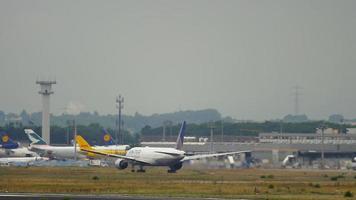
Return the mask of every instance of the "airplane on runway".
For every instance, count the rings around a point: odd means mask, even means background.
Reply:
[[[9,137],[7,133],[3,132],[1,132],[0,135],[1,138],[0,143],[0,157],[34,157],[38,156],[38,154],[34,152],[30,151],[26,148],[24,147],[20,147],[19,143],[15,142]]]
[[[115,165],[118,169],[124,169],[128,167],[129,163],[132,165],[132,172],[136,171],[135,170],[135,166],[138,164],[139,168],[136,172],[146,172],[143,168],[145,166],[165,166],[169,167],[168,173],[174,173],[178,170],[183,166],[183,162],[192,160],[196,160],[204,158],[208,158],[221,156],[248,153],[252,151],[245,151],[231,152],[210,154],[194,155],[188,155],[182,150],[185,130],[186,126],[185,120],[182,124],[177,140],[176,148],[170,148],[148,147],[135,147],[130,149],[125,156],[121,155],[113,154],[109,154],[98,151],[92,148],[81,136],[77,136],[76,140],[79,145],[81,150],[92,153],[106,156],[116,158]]]
[[[75,147],[73,146],[55,146],[49,145],[37,134],[31,129],[24,129],[25,132],[31,142],[29,148],[30,150],[35,152],[42,156],[51,158],[52,159],[73,159],[76,157],[80,159],[85,157],[85,156],[78,153],[75,156]],[[79,148],[77,146],[77,152],[79,152]]]

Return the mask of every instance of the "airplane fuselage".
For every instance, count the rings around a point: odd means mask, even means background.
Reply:
[[[32,151],[31,151],[24,147],[20,148],[12,149],[7,149],[1,148],[0,151],[0,157],[34,157],[38,156],[38,154]]]
[[[31,151],[34,151],[38,153],[39,155],[53,158],[62,159],[71,159],[75,158],[75,148],[72,146],[60,146],[42,145],[32,145],[29,147]],[[77,158],[85,158],[85,156],[80,154],[79,153],[80,149],[81,148],[77,147]]]
[[[12,157],[10,158],[0,158],[0,163],[2,164],[6,164],[23,163],[28,163],[36,161],[46,160],[49,158],[39,157]]]
[[[175,165],[175,164],[180,162],[180,160],[185,157],[184,156],[185,152],[183,151],[172,148],[168,148],[148,147],[134,147],[127,152],[126,156],[129,157],[135,158],[137,160],[142,161],[142,164],[138,164],[140,165],[159,166],[170,166]]]
[[[62,146],[40,145],[32,145],[31,144],[30,149],[36,152],[40,155],[59,159],[73,159],[75,156],[74,146]],[[97,150],[102,151],[106,153],[113,153],[121,155],[125,155],[127,150],[127,145],[118,146],[114,145],[110,145],[112,146],[94,146],[94,149]],[[100,156],[93,154],[85,152],[81,152],[79,146],[77,146],[77,158],[81,159],[86,157],[93,158],[100,157]]]
[[[107,146],[94,146],[92,147],[96,150],[110,154],[126,155],[126,154],[130,147],[129,145],[109,145]]]

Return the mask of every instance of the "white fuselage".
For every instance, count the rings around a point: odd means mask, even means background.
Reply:
[[[12,149],[8,149],[0,148],[0,157],[33,157],[40,156],[35,152],[31,151],[24,147],[19,147],[21,148]]]
[[[127,150],[131,147],[128,145],[109,145],[107,146],[94,146],[92,147],[96,150],[103,150],[116,151]]]
[[[40,157],[13,157],[11,158],[0,158],[0,163],[3,164],[21,163],[27,163],[37,161],[44,160],[48,160],[48,158]]]
[[[75,147],[73,146],[60,146],[42,145],[32,145],[29,147],[31,151],[35,151],[36,152],[40,155],[42,156],[54,158],[59,159],[71,159],[75,158]],[[80,154],[79,153],[80,149],[81,148],[77,147],[77,151],[76,156],[78,158],[85,158],[85,156]]]
[[[75,157],[75,153],[74,146],[61,146],[41,145],[31,145],[29,149],[36,152],[40,155],[53,158],[60,159],[74,159]],[[128,145],[117,145],[119,146],[113,145],[109,145],[111,146],[94,146],[94,149],[98,150],[123,151],[127,150]],[[77,154],[76,154],[78,159],[86,158],[86,153],[84,154],[80,153],[80,148],[81,147],[77,146]]]
[[[183,151],[172,148],[144,147],[134,147],[127,152],[126,156],[129,157],[136,158],[134,159],[138,160],[148,164],[145,165],[156,166],[170,166],[180,162],[180,160],[185,157],[184,156],[185,152]]]

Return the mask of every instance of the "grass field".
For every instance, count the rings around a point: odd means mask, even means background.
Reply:
[[[174,174],[168,174],[165,168],[154,168],[148,169],[146,173],[133,173],[128,170],[124,170],[120,171],[114,168],[104,168],[54,167],[2,167],[0,170],[0,192],[24,192],[47,193],[71,193],[86,194],[90,193],[101,194],[123,194],[145,196],[143,195],[160,196],[174,196],[236,198],[256,199],[356,199],[355,197],[343,197],[348,190],[356,197],[356,172],[348,171],[318,171],[284,170],[242,169],[201,170],[183,169]]]

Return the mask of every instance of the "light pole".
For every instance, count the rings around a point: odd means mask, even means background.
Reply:
[[[68,141],[67,141],[69,144],[69,131],[70,133],[69,126],[71,125],[71,121],[73,123],[74,131],[73,137],[74,147],[74,160],[77,160],[77,144],[76,140],[77,132],[76,115],[80,114],[80,110],[79,106],[78,106],[74,104],[71,104],[65,108],[68,115],[71,114],[73,115],[73,119],[71,120],[67,120],[68,129],[67,130],[67,137]]]
[[[118,110],[118,120],[116,120],[116,130],[117,128],[116,135],[116,145],[118,144],[119,136],[121,136],[121,110],[123,109],[124,105],[123,106],[124,100],[124,99],[120,94],[116,99],[116,107]],[[121,142],[124,143],[124,141]],[[123,137],[122,138],[123,140]]]
[[[280,137],[281,141],[279,141],[283,143],[283,120],[280,120]]]
[[[224,123],[222,119],[221,121],[221,141],[223,144],[224,140]]]
[[[325,165],[324,154],[324,131],[326,128],[325,124],[322,124],[320,128],[321,128],[321,169],[324,169]]]
[[[67,141],[66,140],[67,145],[70,145],[70,141],[69,137],[70,127],[71,125],[70,120],[65,121],[67,122],[67,132],[66,130],[67,134],[66,136],[68,137],[66,137]]]
[[[165,142],[166,140],[166,130],[169,125],[170,125],[170,121],[167,120],[163,122],[163,126],[162,141]]]
[[[77,132],[77,127],[76,122],[74,117],[73,123],[74,127],[74,159],[76,162],[77,158],[77,144],[76,140]]]
[[[169,129],[170,133],[169,131],[170,139],[172,139],[172,128],[173,122],[169,120],[168,123]]]
[[[210,122],[208,126],[210,129],[210,151],[212,154],[214,150],[213,131],[215,127],[215,126],[214,122]]]

